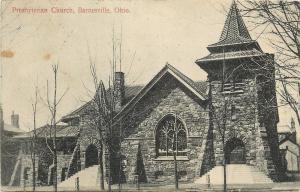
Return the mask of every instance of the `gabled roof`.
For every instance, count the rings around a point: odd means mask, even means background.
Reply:
[[[68,120],[73,118],[78,117],[83,114],[84,114],[86,110],[90,109],[92,104],[92,100],[90,101],[89,101],[84,104],[70,113],[64,116],[63,116],[61,120],[64,122]],[[124,103],[127,103],[145,86],[141,85],[136,85],[134,86],[125,86],[125,94]],[[106,91],[109,92],[109,90]]]
[[[220,38],[218,42],[209,46],[209,47],[222,46],[230,44],[248,43],[253,41],[244,22],[235,2],[234,0],[233,2],[227,16]]]
[[[139,100],[143,98],[156,83],[163,77],[167,74],[171,75],[181,83],[188,89],[196,96],[200,99],[202,100],[206,100],[208,98],[206,94],[206,83],[202,82],[203,83],[196,83],[171,65],[170,64],[166,64],[164,68],[155,75],[153,79],[145,86],[140,90],[136,96],[132,98],[132,100],[128,102],[114,118],[115,119],[119,118],[123,113],[125,113],[133,107],[139,102]]]

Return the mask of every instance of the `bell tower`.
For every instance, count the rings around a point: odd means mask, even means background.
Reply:
[[[258,43],[252,39],[248,31],[234,0],[227,15],[224,27],[218,42],[210,45],[207,48],[211,54],[203,58],[196,60],[196,64],[208,73],[208,79],[210,87],[209,98],[210,96],[210,118],[211,124],[210,128],[213,133],[211,146],[214,155],[204,162],[210,162],[211,166],[206,164],[209,168],[201,168],[204,172],[202,175],[215,165],[230,164],[240,164],[253,165],[266,174],[274,180],[279,180],[281,167],[279,155],[278,138],[277,132],[278,114],[275,89],[274,60],[272,54],[264,53]]]

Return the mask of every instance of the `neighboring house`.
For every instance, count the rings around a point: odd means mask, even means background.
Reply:
[[[58,181],[62,181],[76,172],[80,171],[80,165],[77,161],[72,163],[72,159],[78,155],[73,153],[77,149],[76,145],[79,134],[79,127],[76,125],[66,125],[60,124],[56,126],[58,163],[58,171],[59,169]],[[50,125],[46,125],[36,129],[36,165],[35,169],[37,174],[36,175],[36,180],[38,185],[48,185],[53,183],[53,177],[51,177],[53,162],[52,156],[47,144],[51,145],[52,141],[50,136],[53,135],[53,130],[51,131]],[[20,182],[23,186],[24,182],[27,186],[32,185],[32,174],[33,170],[32,165],[32,152],[31,143],[33,136],[33,131],[31,131],[14,137],[14,140],[18,142],[22,145],[21,154],[21,159],[15,167],[13,173],[15,174],[11,178],[10,185],[16,185]]]
[[[21,134],[25,132],[19,127],[19,115],[17,114],[12,113],[11,118],[11,124],[8,124],[4,122],[3,117],[3,112],[2,107],[0,104],[0,108],[1,136],[1,185],[8,185],[12,174],[13,170],[18,158],[18,154],[20,147],[20,145],[12,139],[12,137]]]
[[[293,120],[292,118],[291,125],[292,126],[285,126],[286,128],[282,131],[278,133],[279,137],[279,145],[281,152],[284,155],[282,156],[286,162],[286,171],[289,172],[299,172],[300,170],[299,160],[300,156],[299,157],[300,149],[299,144],[297,144],[297,142],[296,138],[297,132],[295,128],[295,124]]]
[[[275,89],[274,66],[266,64],[273,63],[273,55],[264,53],[257,42],[251,38],[235,3],[233,3],[228,14],[221,36],[218,42],[207,47],[210,53],[208,56],[197,60],[196,64],[208,74],[207,82],[195,82],[169,64],[164,67],[144,86],[126,86],[123,72],[116,72],[113,93],[116,106],[113,115],[113,139],[115,145],[110,149],[104,144],[104,150],[101,146],[97,131],[89,125],[93,112],[92,102],[87,103],[61,119],[66,125],[58,126],[58,175],[60,181],[85,168],[98,164],[99,160],[99,154],[104,154],[106,163],[106,170],[110,170],[112,183],[124,182],[133,183],[137,175],[140,182],[169,184],[174,181],[174,152],[178,163],[178,175],[180,181],[191,182],[205,174],[213,168],[220,165],[225,161],[229,164],[240,164],[253,167],[276,181],[281,179],[282,169],[280,159],[277,130],[278,116]],[[45,146],[45,139],[48,138],[49,125],[38,129],[41,149],[38,154],[37,173],[37,180],[40,185],[52,185],[52,165],[48,150]],[[22,159],[19,182],[30,184],[32,176],[30,156],[26,146],[30,140],[32,132],[13,137],[22,143]],[[223,97],[231,98],[231,102],[228,106],[227,127],[224,149],[216,121],[221,121],[220,116],[224,102]],[[233,75],[224,82],[224,68]],[[265,68],[257,68],[257,62],[262,66],[269,66],[268,71],[264,71]],[[271,72],[270,79],[265,79],[267,73]],[[17,173],[12,180],[18,180]],[[23,172],[28,173],[28,178],[24,176]],[[106,150],[110,150],[109,157]]]

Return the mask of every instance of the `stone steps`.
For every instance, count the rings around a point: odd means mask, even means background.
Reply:
[[[94,165],[94,166],[89,167],[78,172],[70,177],[64,181],[58,184],[58,187],[61,188],[69,188],[67,189],[74,188],[75,190],[76,186],[75,184],[76,182],[76,178],[79,178],[79,187],[82,188],[91,188],[99,186],[98,171],[98,165]]]
[[[263,184],[272,183],[273,181],[266,175],[253,166],[244,164],[228,164],[226,167],[227,180],[227,184]],[[224,174],[223,170],[223,166],[215,166],[214,168],[210,170],[210,171],[199,178],[195,180],[195,183],[200,184],[207,184],[207,178],[209,174],[209,176],[211,185],[212,184],[223,184],[224,182],[223,176]]]

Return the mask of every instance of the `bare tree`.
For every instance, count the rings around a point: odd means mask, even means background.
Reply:
[[[213,103],[211,103],[210,108],[210,109],[212,116],[212,121],[216,128],[217,128],[217,132],[219,133],[222,145],[223,155],[223,164],[222,162],[223,168],[223,180],[224,178],[223,188],[224,192],[228,191],[227,190],[227,180],[226,163],[227,165],[226,158],[226,142],[227,136],[226,134],[228,129],[229,119],[230,116],[229,111],[231,103],[231,99],[229,95],[229,97],[224,96],[222,100],[221,105],[220,107],[216,108]]]
[[[50,126],[49,135],[45,135],[45,139],[47,147],[51,153],[52,157],[53,165],[53,185],[54,191],[57,191],[57,163],[57,138],[56,134],[57,130],[57,108],[59,104],[60,103],[67,92],[68,89],[65,90],[61,97],[57,97],[58,84],[58,80],[57,78],[58,74],[59,66],[58,64],[52,64],[52,69],[54,77],[53,97],[52,101],[50,98],[49,91],[49,85],[47,80],[47,99],[46,101],[48,109],[50,113],[50,123],[49,128]],[[51,143],[49,143],[48,138],[48,136],[51,140]]]
[[[54,191],[57,191],[57,157],[56,138],[56,114],[57,100],[56,102],[57,96],[57,77],[58,65],[53,65],[52,68],[54,76],[54,86],[53,101],[52,105],[51,103],[49,95],[49,89],[48,80],[47,83],[47,98],[48,108],[51,114],[50,129],[50,137],[52,137],[52,146],[51,148],[47,141],[47,136],[46,139],[47,145],[52,154],[53,160],[53,166],[54,164],[53,171],[53,183]],[[51,134],[53,130],[53,137]]]
[[[91,124],[95,129],[98,133],[97,139],[100,146],[99,156],[100,182],[100,189],[103,190],[104,188],[104,165],[103,156],[104,144],[106,144],[105,139],[106,141],[105,134],[105,127],[108,122],[109,117],[111,112],[108,107],[108,102],[106,96],[106,92],[102,81],[98,78],[95,64],[90,64],[91,75],[93,79],[94,89],[95,87],[95,94],[91,101],[92,110],[92,114],[91,119],[92,119]]]
[[[32,181],[33,187],[32,185],[32,190],[35,191],[36,185],[36,153],[37,151],[36,146],[37,142],[36,125],[36,115],[37,111],[38,95],[38,90],[37,86],[35,87],[34,100],[32,104],[33,120],[33,130],[32,135],[29,136],[31,137],[30,140],[31,146],[30,153],[32,165],[33,172],[32,173]]]
[[[89,101],[90,110],[89,111],[89,119],[88,123],[90,127],[97,131],[97,135],[92,138],[97,140],[100,148],[99,151],[99,162],[100,178],[99,176],[100,182],[100,189],[103,190],[104,188],[105,175],[104,174],[104,167],[108,166],[107,167],[107,176],[108,190],[111,191],[111,175],[110,164],[111,164],[110,160],[111,156],[114,151],[113,144],[112,120],[114,116],[114,90],[113,86],[109,80],[109,88],[105,89],[104,83],[100,79],[98,76],[96,66],[94,62],[90,59],[90,71],[95,91],[92,91],[94,94],[90,96],[92,101]],[[106,166],[104,163],[104,154],[107,155],[106,162]]]
[[[281,99],[281,103],[284,105],[288,105],[294,112],[297,118],[299,125],[300,123],[299,102],[297,98],[299,95],[299,79],[300,72],[299,68],[300,52],[300,1],[270,1],[268,0],[254,1],[247,0],[239,3],[245,16],[249,18],[249,22],[253,25],[255,29],[264,26],[264,28],[261,34],[265,34],[269,36],[268,41],[277,52],[276,55],[275,67],[276,71],[276,79],[279,83],[280,88],[277,92]]]
[[[114,143],[113,126],[113,119],[116,111],[115,106],[116,105],[115,96],[116,92],[115,87],[115,74],[117,66],[117,43],[119,46],[119,69],[121,72],[122,52],[122,28],[121,31],[121,36],[118,44],[115,35],[114,26],[113,28],[112,47],[111,75],[109,76],[108,89],[105,89],[104,83],[97,74],[97,71],[95,63],[91,58],[89,47],[88,48],[90,67],[91,76],[93,81],[93,85],[95,90],[95,95],[92,96],[91,104],[92,108],[91,113],[92,113],[91,117],[92,119],[91,123],[93,127],[97,130],[98,134],[97,139],[100,145],[99,163],[100,175],[100,190],[104,189],[104,167],[107,166],[107,176],[108,190],[111,191],[111,181],[112,177],[111,172],[111,157],[113,152],[116,152],[114,147]],[[103,155],[103,151],[105,151],[105,155],[107,155],[106,161],[106,165],[104,165]],[[119,173],[119,179],[120,177],[120,171]],[[120,182],[119,185],[120,188]]]

